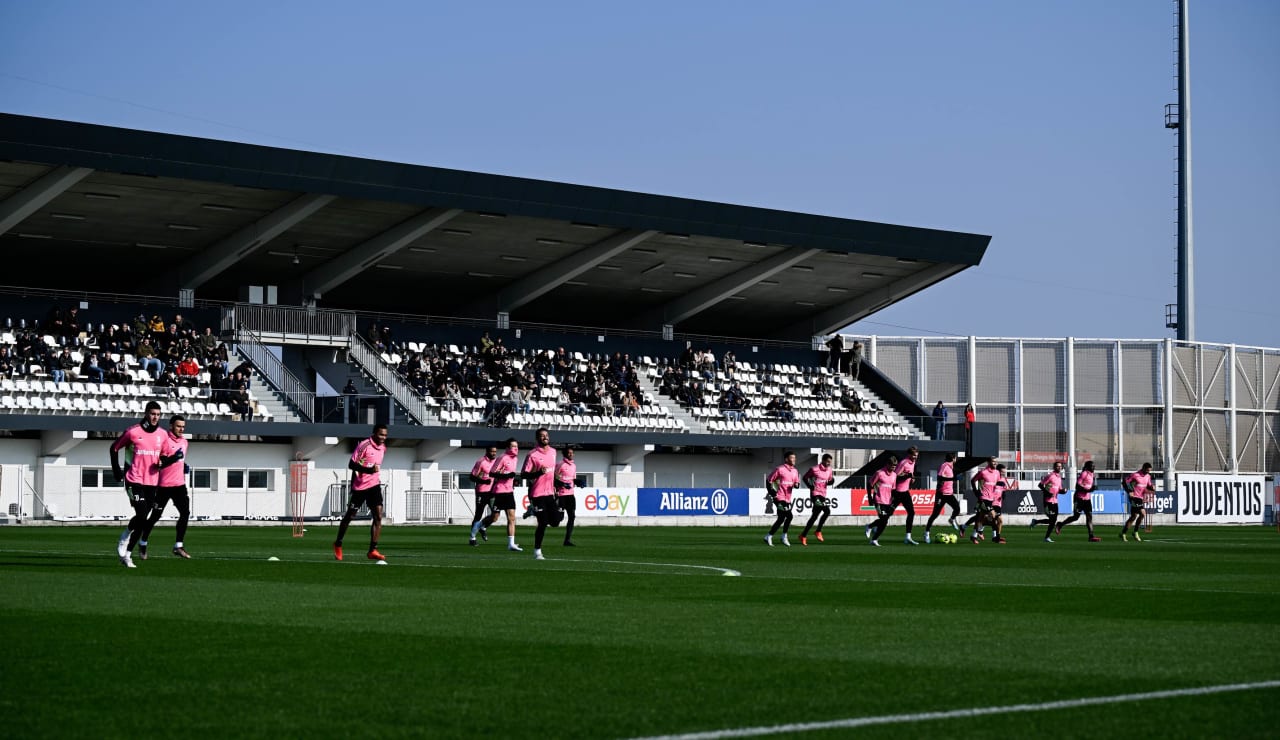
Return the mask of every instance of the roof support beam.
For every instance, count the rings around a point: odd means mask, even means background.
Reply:
[[[178,269],[179,288],[196,289],[224,271],[334,200],[336,195],[304,194],[293,201],[196,254]]]
[[[659,318],[661,324],[673,326],[760,282],[821,252],[820,249],[794,247],[714,281],[664,305],[650,317],[650,323]]]
[[[782,332],[784,336],[809,337],[829,334],[952,275],[967,269],[968,265],[961,265],[944,263],[930,266],[920,271],[889,282],[844,303],[831,307],[803,321],[792,325]]]
[[[557,287],[657,234],[657,230],[628,230],[602,240],[534,272],[501,290],[497,297],[496,311],[509,313],[533,301]],[[472,311],[483,313],[493,305],[472,305]]]
[[[0,235],[4,234],[94,171],[90,168],[61,166],[46,174],[0,203]]]
[[[464,212],[460,209],[431,208],[350,249],[307,273],[301,279],[304,300],[319,299],[326,293],[406,247],[426,234],[436,229]]]

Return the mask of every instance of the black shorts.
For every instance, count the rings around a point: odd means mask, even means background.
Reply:
[[[1073,512],[1077,514],[1092,514],[1092,503],[1090,498],[1081,498],[1077,497],[1073,499]]]
[[[902,492],[896,491],[892,494],[891,505],[894,509],[900,506],[906,507],[913,511],[913,506],[914,506],[911,494],[909,491]]]
[[[359,510],[362,505],[367,507],[371,510],[384,505],[382,485],[376,485],[367,489],[357,490],[351,488],[348,506],[348,510]]]
[[[477,491],[475,494],[475,511],[478,512],[484,511],[486,507],[491,507],[494,511],[498,510],[493,505],[494,495],[490,492],[481,492]]]
[[[549,526],[556,526],[562,521],[564,514],[560,508],[556,496],[551,495],[530,498],[530,508],[532,508],[539,523]]]
[[[189,493],[186,485],[181,486],[167,487],[158,487],[156,495],[153,503],[154,508],[163,510],[171,500],[181,508],[189,505]]]
[[[141,484],[125,481],[125,491],[129,498],[131,505],[136,507],[140,505],[152,505],[156,499],[158,487]]]
[[[1128,496],[1129,508],[1130,513],[1145,511],[1145,501],[1143,497],[1135,496]]]
[[[829,513],[830,511],[830,500],[825,496],[815,494],[810,496],[810,500],[811,506],[814,511],[823,511]]]
[[[1045,513],[1049,516],[1057,516],[1059,513],[1059,507],[1056,498],[1052,501],[1045,501],[1044,504]]]
[[[896,504],[881,504],[877,503],[876,507],[880,517],[887,519],[892,516],[896,508]]]
[[[576,498],[571,494],[561,494],[556,496],[556,501],[559,508],[565,511],[572,511],[576,512]]]
[[[513,511],[516,507],[515,498],[513,492],[500,493],[492,493],[492,505],[495,511]]]
[[[792,507],[792,502],[779,499],[775,499],[773,503],[776,509],[776,513],[780,515],[791,511]]]
[[[942,494],[940,493],[935,495],[935,506],[950,506],[958,508],[960,503],[954,494]]]
[[[988,500],[979,498],[977,502],[977,512],[980,514],[986,514],[991,513],[994,511],[998,511],[998,508],[994,506],[992,502]]]

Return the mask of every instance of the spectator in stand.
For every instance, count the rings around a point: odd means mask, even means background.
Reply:
[[[520,413],[528,413],[530,409],[527,397],[527,392],[522,384],[518,383],[511,390],[508,397],[512,405],[513,410]]]
[[[12,379],[17,373],[14,362],[14,358],[11,353],[8,346],[0,347],[0,376]]]
[[[792,410],[790,402],[783,398],[778,396],[774,396],[766,407],[766,411],[775,418],[788,422],[794,421],[794,413]]]
[[[966,455],[972,455],[972,426],[976,418],[974,408],[972,404],[966,404],[964,415],[965,443],[966,447]]]
[[[822,399],[829,399],[834,396],[832,387],[825,376],[819,375],[812,388],[812,392],[815,397]]]
[[[155,350],[149,339],[144,336],[138,345],[136,352],[137,358],[142,369],[150,374],[153,379],[159,378],[165,370],[165,364],[155,356]]]
[[[463,398],[462,393],[456,381],[451,379],[446,382],[445,388],[444,405],[446,410],[455,411],[460,411],[463,406]]]
[[[934,440],[941,440],[944,438],[945,428],[948,414],[947,410],[940,400],[932,411],[932,416],[935,423],[935,431]]]
[[[167,326],[159,314],[153,314],[147,325],[147,329],[151,334],[154,340],[159,342],[161,337],[166,333]]]
[[[842,360],[845,352],[844,336],[837,333],[828,340],[825,345],[828,351],[828,355],[826,368],[838,374],[840,372]]]
[[[179,383],[188,386],[196,386],[201,369],[193,356],[189,355],[175,367],[175,374]]]
[[[213,334],[212,327],[205,327],[204,332],[199,337],[199,345],[207,357],[215,351],[219,343],[218,337]]]
[[[863,357],[863,345],[861,341],[855,341],[849,359],[849,372],[852,379],[858,380],[860,372],[860,367]]]
[[[597,389],[596,394],[596,403],[600,413],[604,416],[613,416],[615,411],[614,403],[611,395],[602,383]]]
[[[863,402],[860,396],[855,389],[851,387],[842,396],[840,400],[842,406],[848,410],[857,413],[863,411]]]
[[[83,361],[80,370],[80,376],[88,378],[99,384],[103,383],[105,378],[105,372],[100,365],[97,353],[90,353]]]
[[[727,389],[722,392],[718,402],[718,407],[724,418],[728,421],[742,421],[742,412],[734,407],[733,398],[731,394]]]
[[[724,355],[723,359],[722,366],[726,374],[730,375],[736,371],[736,356],[732,350],[727,350]]]

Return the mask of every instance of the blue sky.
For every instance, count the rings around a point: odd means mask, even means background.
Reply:
[[[0,3],[0,109],[10,112],[880,221],[992,234],[984,264],[853,326],[853,331],[877,334],[1164,338],[1164,304],[1175,301],[1174,135],[1163,127],[1163,105],[1175,101],[1172,0],[1035,0],[783,2],[369,2],[68,2]],[[1280,264],[1280,3],[1264,0],[1192,0],[1190,20],[1198,340],[1277,347],[1280,342],[1275,273]]]

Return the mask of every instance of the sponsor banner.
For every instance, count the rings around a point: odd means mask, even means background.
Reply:
[[[574,488],[575,518],[636,516],[636,489],[628,488]],[[529,509],[529,498],[527,490],[516,492],[518,511],[521,515]]]
[[[1260,475],[1227,475],[1177,474],[1177,521],[1191,523],[1262,523],[1265,509],[1265,477]]]
[[[848,492],[850,504],[846,511],[855,516],[865,516],[874,517],[878,515],[874,504],[869,499],[867,489],[854,489]],[[935,499],[935,491],[931,489],[911,489],[911,494],[914,513],[917,517],[922,515],[928,517],[932,512]],[[905,510],[899,505],[896,515],[905,515]]]
[[[637,504],[636,513],[640,516],[701,516],[746,515],[750,514],[749,491],[745,488],[636,488]]]

